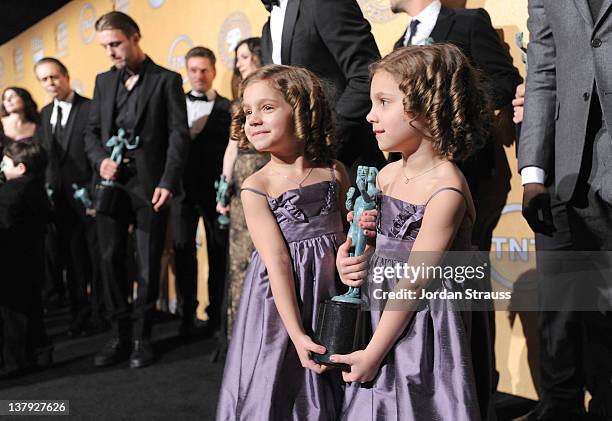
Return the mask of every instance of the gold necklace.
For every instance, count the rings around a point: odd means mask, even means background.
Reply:
[[[271,168],[270,169],[271,172],[281,176],[285,178],[287,180],[293,183],[298,185],[299,188],[302,188],[302,185],[310,175],[315,167],[311,167],[301,181],[298,182],[298,181],[283,174]]]
[[[450,161],[444,161],[442,162],[437,164],[423,172],[417,175],[410,177],[407,176],[405,172],[405,165],[402,166],[402,170],[404,179],[405,179],[404,183],[407,184],[412,180],[421,176],[431,171],[439,166],[440,166]]]

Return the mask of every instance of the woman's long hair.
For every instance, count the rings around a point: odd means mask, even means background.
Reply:
[[[12,90],[21,98],[24,103],[24,111],[25,119],[30,122],[37,124],[39,124],[40,120],[40,116],[38,112],[38,108],[36,103],[33,99],[31,95],[25,88],[13,87],[7,87],[2,93],[2,101],[0,104],[0,116],[3,117],[8,116],[9,114],[4,107],[4,98],[7,91]]]

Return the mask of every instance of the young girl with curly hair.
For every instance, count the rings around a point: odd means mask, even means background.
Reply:
[[[471,250],[471,234],[475,211],[466,181],[455,163],[467,158],[484,144],[491,121],[491,108],[479,77],[459,49],[451,45],[438,44],[429,46],[411,46],[393,52],[372,66],[371,98],[372,108],[366,119],[371,123],[381,151],[402,153],[402,159],[387,165],[378,175],[378,184],[381,191],[376,216],[376,245],[363,256],[349,258],[350,239],[339,248],[337,264],[343,283],[358,287],[366,278],[365,299],[369,301],[372,315],[367,320],[373,332],[366,347],[349,355],[332,355],[334,361],[351,365],[351,371],[343,373],[344,380],[352,383],[346,387],[342,420],[437,420],[476,421],[485,413],[491,386],[489,361],[474,361],[473,355],[488,355],[490,341],[485,327],[486,313],[461,311],[450,301],[419,300],[424,289],[431,292],[461,292],[465,286],[453,278],[433,281],[424,271],[416,278],[405,277],[405,272],[388,270],[399,267],[435,267],[444,263],[449,251]],[[385,292],[413,292],[392,296],[374,292],[378,288]],[[364,227],[374,228],[370,222],[362,221]]]
[[[270,152],[270,162],[243,182],[241,196],[248,228],[256,249],[246,273],[243,290],[229,346],[217,412],[217,420],[332,420],[338,418],[342,403],[342,378],[337,370],[328,372],[311,358],[312,353],[324,353],[325,349],[312,341],[318,303],[337,294],[342,285],[335,281],[335,256],[338,246],[344,241],[343,224],[343,200],[348,184],[346,172],[343,165],[333,159],[333,124],[331,111],[318,78],[307,70],[285,66],[268,66],[258,70],[242,82],[240,104],[233,117],[231,137],[245,147],[249,141],[259,152]]]

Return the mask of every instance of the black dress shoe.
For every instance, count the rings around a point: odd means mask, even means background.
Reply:
[[[54,347],[52,343],[47,343],[46,345],[42,345],[38,347],[34,350],[34,365],[38,368],[47,368],[51,366],[53,362],[53,357]]]
[[[128,359],[130,352],[130,342],[126,339],[122,339],[118,337],[113,337],[105,344],[101,351],[96,354],[94,358],[94,365],[97,367],[103,367],[115,364]]]
[[[133,350],[130,356],[130,368],[140,368],[145,367],[153,363],[154,357],[152,347],[149,340],[144,340],[135,340],[133,346]]]
[[[100,318],[98,319],[90,319],[83,327],[81,334],[84,336],[89,336],[99,334],[107,331],[110,329],[110,325],[105,319]]]
[[[179,328],[179,334],[182,338],[186,339],[205,338],[210,336],[211,332],[210,326],[208,321],[196,320],[191,320],[187,321],[183,321]]]
[[[524,415],[511,421],[584,421],[588,420],[585,410],[582,408],[545,408],[539,404],[535,409]]]

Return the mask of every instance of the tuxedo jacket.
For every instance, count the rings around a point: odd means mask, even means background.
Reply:
[[[332,104],[335,108],[339,148],[339,158],[347,163],[342,157],[344,148],[359,149],[363,156],[383,156],[378,149],[370,128],[366,127],[367,123],[365,118],[371,107],[369,96],[369,65],[381,57],[372,34],[370,25],[355,0],[289,0],[286,11],[283,27],[281,44],[282,64],[306,68],[321,78],[329,89]],[[264,64],[272,64],[272,42],[270,30],[270,20],[263,26],[262,39],[262,54]],[[363,137],[365,132],[368,136],[359,144],[354,144],[355,137]]]
[[[191,140],[189,156],[183,178],[183,184],[186,195],[190,198],[215,202],[215,194],[214,183],[222,172],[224,154],[229,140],[231,117],[231,101],[217,93],[212,110],[203,129],[195,138]]]
[[[91,189],[93,176],[92,167],[85,151],[85,136],[90,107],[90,100],[80,95],[75,92],[71,110],[60,142],[55,139],[50,121],[51,116],[54,106],[53,102],[42,108],[41,113],[41,123],[38,127],[38,136],[48,152],[49,160],[47,175],[47,182],[51,184],[55,192],[63,191],[72,197],[72,183]]]
[[[518,70],[514,67],[511,56],[493,26],[489,14],[483,9],[453,9],[442,6],[434,28],[430,36],[435,43],[451,43],[460,48],[474,66],[484,73],[491,90],[496,109],[510,104],[515,94],[516,86],[522,82]],[[404,33],[394,45],[394,49],[403,47]]]
[[[147,57],[146,69],[138,83],[142,84],[140,88],[134,135],[140,137],[140,146],[133,151],[139,184],[148,197],[152,197],[154,189],[158,187],[166,188],[176,194],[180,191],[180,183],[189,147],[189,134],[184,93],[182,87],[182,79],[180,75],[155,64]],[[87,154],[97,173],[103,159],[110,157],[112,149],[105,146],[108,139],[117,133],[112,133],[115,116],[115,98],[121,72],[113,66],[111,70],[97,75],[95,84],[94,95],[91,104],[85,140]]]
[[[554,174],[555,192],[563,202],[570,200],[575,190],[582,161],[592,157],[584,154],[592,96],[597,94],[608,133],[612,133],[610,126],[612,119],[612,21],[612,0],[603,0],[598,16],[593,19],[587,0],[530,0],[528,4],[530,41],[528,49],[528,75],[526,81],[524,120],[522,124],[520,146],[518,153],[520,170],[528,165],[542,168],[549,177]],[[612,195],[612,183],[608,180],[595,180],[593,189],[599,188],[598,184],[602,182],[603,196]],[[604,147],[599,153],[607,152]]]

